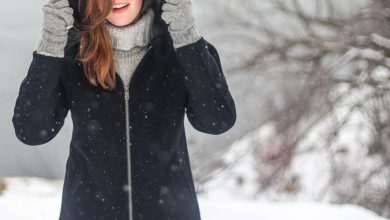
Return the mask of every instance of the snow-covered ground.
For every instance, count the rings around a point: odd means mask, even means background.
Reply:
[[[269,220],[315,220],[348,220],[352,219],[357,220],[385,220],[371,211],[352,205],[334,205],[315,203],[307,203],[303,202],[295,203],[275,203],[263,201],[237,200],[227,200],[222,197],[214,197],[210,196],[206,197],[199,195],[199,203],[201,210],[202,220]],[[7,188],[4,193],[0,196],[0,220],[53,220],[58,219],[62,188],[62,180],[49,180],[45,179],[28,177],[24,178],[20,177],[9,177],[4,179],[7,184]]]

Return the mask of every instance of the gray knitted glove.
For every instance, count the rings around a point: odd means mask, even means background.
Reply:
[[[192,10],[192,0],[164,0],[167,1],[163,4],[162,9],[163,11],[161,15],[162,19],[168,24],[168,29],[171,35],[175,49],[189,44],[198,41],[201,37],[197,30],[194,16]]]
[[[57,57],[64,57],[64,49],[67,42],[68,36],[68,31],[73,25],[74,20],[73,15],[73,9],[69,5],[68,0],[50,0],[42,7],[43,15],[43,22],[42,26],[41,37],[39,41],[38,48],[36,49],[37,53]]]

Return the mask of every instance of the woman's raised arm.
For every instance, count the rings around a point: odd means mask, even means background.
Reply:
[[[217,50],[214,46],[203,38],[198,32],[192,7],[192,0],[165,0],[162,6],[162,18],[167,24],[178,61],[184,69],[184,82],[187,92],[188,101],[186,108],[186,114],[188,119],[194,128],[205,133],[214,134],[220,134],[227,131],[235,124],[236,118],[236,110],[234,101],[230,93],[223,71]]]
[[[69,7],[68,0],[51,0],[42,7],[43,15],[43,23],[41,37],[36,51],[33,52],[33,57],[27,75],[20,84],[18,95],[15,104],[12,120],[16,136],[20,141],[28,145],[40,145],[45,143],[54,138],[62,127],[69,109],[61,82],[61,77],[64,72],[64,48],[67,42],[68,35],[67,34],[69,28],[73,23],[73,9]]]
[[[64,59],[60,58],[43,55],[33,51],[33,59],[30,65],[27,76],[23,80],[20,86],[14,109],[12,120],[16,136],[20,141],[28,145],[40,145],[45,143],[54,138],[61,128],[69,109],[66,100],[63,87],[60,82],[60,78],[63,71],[63,65]]]
[[[229,90],[223,71],[217,50],[212,44],[208,42],[203,38],[194,43],[181,47],[177,48],[176,55],[178,60],[184,68],[184,82],[187,92],[188,101],[186,108],[187,118],[194,128],[200,131],[211,134],[220,134],[225,132],[232,128],[236,120],[236,110],[235,103]]]

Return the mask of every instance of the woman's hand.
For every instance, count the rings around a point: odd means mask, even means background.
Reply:
[[[68,0],[51,0],[42,7],[43,15],[43,20],[41,36],[40,40],[38,45],[37,52],[41,54],[57,57],[64,57],[64,49],[66,45],[68,37],[68,30],[72,27],[74,22],[73,13],[73,9],[69,5]]]
[[[162,7],[163,12],[161,16],[164,21],[168,24],[168,29],[171,35],[175,49],[198,41],[201,37],[198,32],[196,27],[195,20],[192,10],[192,0],[165,0],[165,1]]]

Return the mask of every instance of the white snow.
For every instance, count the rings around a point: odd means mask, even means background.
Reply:
[[[31,177],[9,177],[4,179],[8,188],[0,196],[0,220],[23,220],[27,219],[34,220],[51,220],[58,219],[63,181],[52,181],[41,178]]]
[[[348,220],[352,219],[357,220],[385,220],[371,211],[352,205],[333,205],[322,203],[297,202],[291,203],[286,202],[280,203],[262,201],[217,199],[219,197],[206,197],[202,195],[198,195],[199,203],[203,220],[239,220],[243,219],[248,220],[283,220],[287,219],[292,220],[310,220],[314,219],[319,220]],[[0,196],[0,220],[51,220],[58,219],[61,204],[62,180],[50,180],[33,177],[9,177],[4,179],[7,184],[7,188],[4,193]]]

